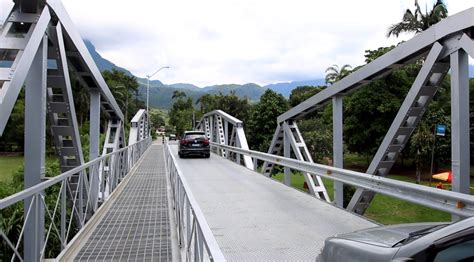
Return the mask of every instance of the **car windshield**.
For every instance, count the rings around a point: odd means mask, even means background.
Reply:
[[[203,139],[204,137],[204,135],[202,134],[186,134],[185,139]]]

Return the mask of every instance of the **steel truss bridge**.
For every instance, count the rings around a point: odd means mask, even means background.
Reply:
[[[450,213],[456,219],[474,216],[474,198],[469,191],[469,82],[468,57],[474,58],[474,8],[449,17],[278,117],[275,132],[268,153],[249,150],[242,121],[220,110],[212,111],[204,115],[197,128],[205,132],[211,142],[214,155],[209,159],[178,159],[176,144],[151,142],[147,110],[139,110],[132,120],[127,146],[125,139],[124,116],[63,6],[59,0],[14,0],[15,5],[0,30],[0,134],[2,134],[22,88],[25,93],[25,147],[24,190],[1,200],[2,220],[4,212],[19,205],[23,206],[23,218],[17,226],[19,233],[14,235],[11,229],[0,227],[0,238],[5,248],[0,260],[38,261],[48,258],[64,261],[113,260],[184,260],[188,261],[263,260],[314,260],[327,237],[377,225],[362,216],[376,193],[380,193]],[[414,63],[423,65],[366,172],[359,172],[343,169],[343,120],[342,109],[344,96],[373,81],[382,78],[397,68]],[[386,178],[449,71],[451,76],[452,192]],[[333,167],[314,163],[297,124],[306,116],[331,103],[333,110]],[[71,83],[75,79],[90,96],[90,126],[89,163],[84,160]],[[53,140],[62,173],[55,177],[45,177],[45,138],[47,129]],[[290,188],[292,170],[301,171],[309,188],[309,194]],[[342,208],[343,184],[353,185],[358,189],[346,210]],[[268,178],[276,165],[284,167],[284,184]],[[329,199],[322,177],[335,180],[334,200]],[[100,154],[100,123],[106,124],[106,137]]]

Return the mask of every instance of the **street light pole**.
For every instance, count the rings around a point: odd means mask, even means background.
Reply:
[[[149,95],[150,81],[151,77],[152,77],[162,70],[164,69],[168,69],[171,67],[167,66],[165,66],[160,68],[152,74],[146,76],[147,80],[147,87],[146,104],[146,109],[148,116],[149,114]]]

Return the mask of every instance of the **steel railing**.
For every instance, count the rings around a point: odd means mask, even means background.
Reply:
[[[287,158],[270,154],[223,145],[215,143],[211,143],[211,147],[227,150],[239,154],[250,156],[253,160],[256,168],[256,161],[258,160],[270,162],[285,167],[319,176],[376,192],[442,211],[455,215],[466,217],[474,216],[474,196],[425,186],[368,174],[334,167]]]
[[[42,245],[40,257],[45,259],[45,252],[49,242],[54,242],[50,236],[55,235],[55,242],[59,242],[60,247],[53,247],[63,251],[68,243],[87,222],[97,209],[100,203],[106,201],[105,196],[113,192],[123,179],[138,161],[151,143],[151,137],[129,146],[93,160],[81,166],[77,167],[20,192],[0,200],[0,212],[22,202],[29,203],[24,215],[21,230],[15,239],[10,239],[2,226],[0,230],[1,237],[13,253],[10,261],[18,260],[23,261],[20,248],[27,220],[34,219],[36,228],[43,224],[46,235],[44,239],[39,238],[35,241],[41,241]],[[31,212],[35,207],[44,207],[44,221],[38,218],[40,212]],[[54,200],[53,205],[48,206],[50,198]],[[71,178],[75,177],[79,174],[77,181],[73,182]],[[77,190],[71,188],[74,183]],[[94,195],[94,190],[100,193]]]
[[[204,216],[195,199],[186,181],[177,164],[175,156],[171,153],[169,144],[166,144],[165,151],[167,169],[171,186],[173,207],[177,226],[179,246],[184,250],[185,258],[182,260],[189,261],[226,261]]]

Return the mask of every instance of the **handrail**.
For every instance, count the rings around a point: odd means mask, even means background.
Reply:
[[[106,190],[113,191],[138,161],[151,143],[151,138],[149,138],[116,151],[102,156],[41,183],[17,193],[0,200],[0,211],[22,201],[30,200],[29,208],[25,210],[24,221],[21,232],[14,247],[12,240],[3,232],[3,228],[0,228],[0,238],[4,238],[13,252],[12,262],[17,257],[21,260],[19,247],[22,240],[22,236],[27,220],[33,219],[38,226],[44,226],[47,231],[44,241],[40,239],[35,240],[44,243],[42,249],[40,257],[45,258],[45,251],[53,229],[59,238],[61,250],[65,248],[75,231],[72,225],[74,224],[81,228],[87,223],[88,219],[95,213],[99,199],[98,196],[92,196],[91,192],[94,187],[98,188],[102,194],[102,201],[107,201],[104,198]],[[46,204],[46,189],[56,185],[60,185],[60,189],[55,198],[54,207],[50,209]],[[44,223],[34,214],[30,214],[33,206],[43,206],[45,210],[45,221],[50,223]],[[96,176],[101,178],[102,183],[100,184],[92,179],[84,179],[87,176]],[[100,168],[105,162],[110,163],[109,168]],[[78,181],[72,181],[73,176],[78,174]],[[66,201],[70,202],[72,206],[67,206]],[[105,182],[109,185],[107,188]]]
[[[167,164],[167,172],[169,172],[169,177],[171,186],[173,202],[177,224],[178,232],[178,238],[180,247],[184,249],[186,256],[185,261],[226,261],[212,232],[192,192],[189,187],[185,178],[180,170],[175,157],[171,152],[169,144],[165,145],[165,152]],[[203,254],[203,246],[205,247],[207,254]]]
[[[296,170],[309,173],[369,190],[439,210],[464,217],[469,217],[474,216],[474,196],[410,183],[406,182],[344,169],[282,157],[270,154],[223,145],[211,142],[211,146],[249,156],[255,159],[269,162]]]
[[[0,210],[5,208],[19,201],[32,196],[43,191],[51,186],[71,177],[73,175],[79,173],[87,168],[99,163],[105,159],[107,159],[114,155],[118,154],[131,148],[143,144],[152,142],[150,138],[146,140],[140,141],[134,144],[102,156],[72,169],[41,183],[19,192],[7,197],[0,200]],[[149,144],[148,145],[146,148],[148,148]]]

